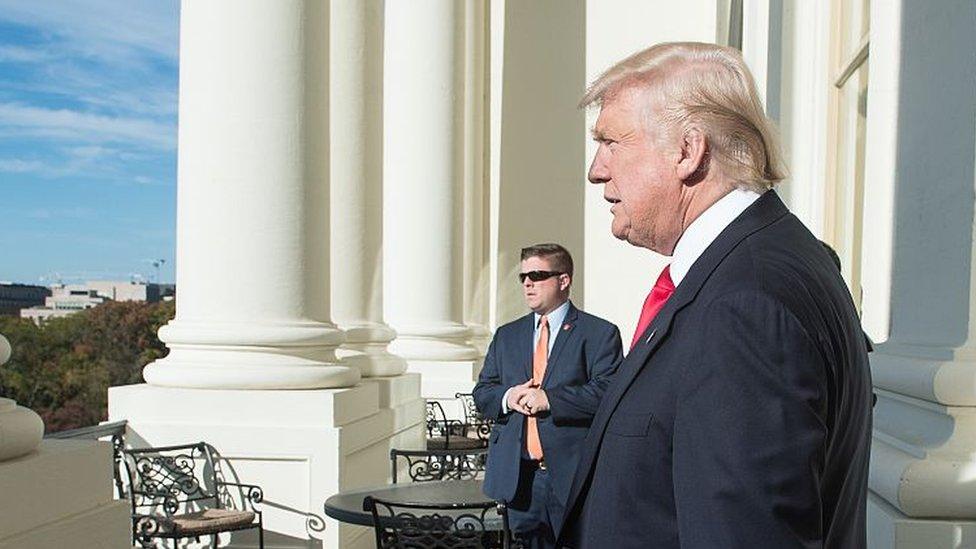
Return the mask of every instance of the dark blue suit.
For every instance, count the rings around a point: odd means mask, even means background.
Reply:
[[[762,196],[725,229],[696,262],[621,365],[601,405],[585,443],[569,500],[560,542],[572,548],[859,548],[865,546],[865,509],[871,430],[871,384],[866,345],[850,294],[821,245],[770,190]]]
[[[562,326],[551,326],[551,336],[555,338],[541,387],[547,394],[551,410],[538,417],[538,429],[551,486],[561,509],[567,499],[582,443],[605,390],[622,357],[619,331],[613,324],[579,310],[570,304]],[[486,355],[483,369],[472,394],[481,413],[497,422],[489,438],[489,452],[484,485],[485,494],[498,501],[513,502],[525,489],[525,472],[521,462],[524,456],[526,417],[518,412],[502,413],[502,399],[507,389],[523,383],[532,377],[534,313],[498,328]]]

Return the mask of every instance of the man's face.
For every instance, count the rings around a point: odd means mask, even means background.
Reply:
[[[527,277],[522,283],[523,292],[526,303],[533,312],[540,314],[547,314],[559,306],[568,298],[570,279],[568,275],[563,274],[538,281],[533,281]],[[527,273],[533,271],[551,271],[555,270],[547,259],[539,257],[529,257],[521,262],[521,273]]]
[[[587,177],[593,184],[604,184],[604,198],[611,203],[612,222],[611,231],[615,237],[669,256],[682,232],[682,204],[686,199],[684,186],[676,172],[677,164],[681,157],[680,145],[676,138],[670,138],[662,125],[652,122],[657,116],[657,110],[649,107],[643,91],[625,88],[604,103],[593,131],[598,147]]]

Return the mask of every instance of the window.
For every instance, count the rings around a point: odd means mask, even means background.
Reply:
[[[862,254],[866,143],[870,20],[870,0],[834,0],[832,4],[830,62],[832,83],[829,107],[828,136],[828,182],[825,189],[825,240],[834,247],[841,259],[843,275],[860,312],[862,296],[862,281],[861,260]]]

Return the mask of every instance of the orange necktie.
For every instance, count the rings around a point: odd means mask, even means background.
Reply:
[[[546,369],[548,357],[549,341],[549,330],[546,316],[541,316],[539,323],[539,336],[533,357],[533,384],[537,386],[541,385]],[[543,459],[543,451],[537,425],[537,421],[535,417],[527,417],[527,424],[526,443],[528,453],[532,459],[539,460]]]

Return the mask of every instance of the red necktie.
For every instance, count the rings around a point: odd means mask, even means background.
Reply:
[[[674,291],[675,287],[670,275],[670,266],[666,266],[661,273],[654,286],[647,296],[643,305],[636,330],[633,337],[631,345],[631,350],[635,347],[640,337],[650,324],[654,318],[663,307]]]

